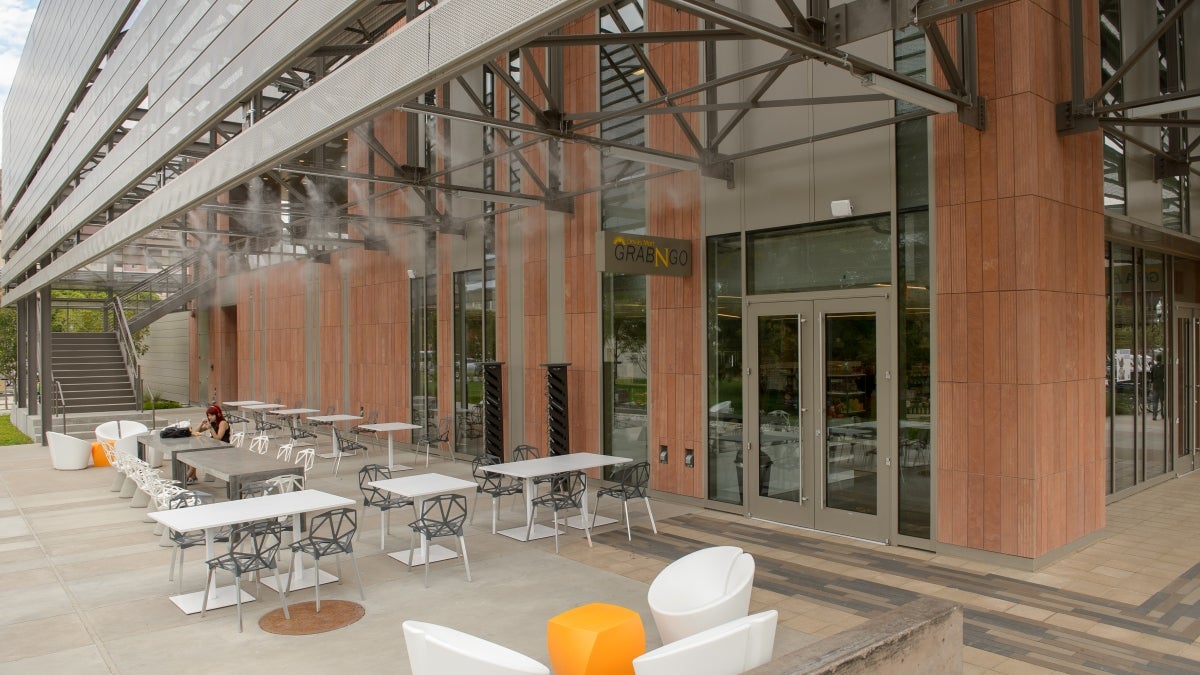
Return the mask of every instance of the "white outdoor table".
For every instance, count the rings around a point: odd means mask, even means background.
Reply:
[[[423,428],[417,425],[401,422],[387,422],[372,424],[360,425],[360,428],[377,432],[387,432],[388,436],[388,464],[389,470],[409,470],[412,468],[404,465],[394,465],[394,455],[393,432],[397,431],[414,430]]]
[[[222,405],[229,408],[238,407],[249,405],[261,404],[263,402],[255,400],[246,400],[242,401],[238,401],[222,402]]]
[[[559,455],[491,465],[479,467],[484,471],[523,479],[526,498],[527,526],[504,530],[499,533],[521,541],[526,541],[526,532],[532,519],[532,501],[535,496],[533,478],[571,471],[580,471],[631,462],[631,458],[620,457],[593,453],[571,453],[564,455]],[[588,521],[588,510],[585,473],[585,492],[580,516],[567,518],[568,525],[581,529],[584,522]],[[528,539],[537,539],[554,536],[554,528],[535,524]],[[616,521],[607,518],[604,522],[597,521],[598,525]]]
[[[416,512],[420,518],[424,499],[431,496],[468,489],[476,488],[475,482],[435,473],[415,475],[370,482],[370,486],[414,500]],[[455,558],[459,555],[454,551],[440,545],[430,544],[428,548],[430,563]],[[410,552],[407,548],[387,555],[407,565]],[[411,550],[413,566],[425,563],[420,547]],[[388,524],[388,511],[383,511],[381,526],[381,549],[383,546]]]
[[[206,560],[216,557],[214,542],[215,530],[226,526],[354,505],[354,500],[316,490],[305,490],[294,492],[153,512],[148,516],[177,532],[204,530]],[[171,601],[187,614],[199,613],[203,605],[204,593],[208,593],[208,607],[215,608],[230,606],[236,603],[236,586],[217,587],[215,574],[212,583],[206,590],[170,597]],[[315,574],[302,568],[302,558],[295,561],[295,580],[289,584],[289,590],[314,586]],[[301,536],[299,518],[293,518],[293,537],[298,540]],[[320,584],[338,580],[334,575],[321,571]],[[242,590],[242,602],[254,601],[254,597]],[[274,578],[263,579],[263,584],[273,586]]]
[[[331,415],[309,416],[306,418],[311,421],[333,424],[340,422],[353,421],[361,420],[363,418],[359,415],[339,414],[333,414]],[[332,449],[330,453],[317,455],[317,456],[328,459],[336,458],[339,453],[336,438],[331,432],[331,443]]]
[[[282,409],[275,409],[266,411],[270,414],[277,415],[295,416],[315,412],[320,412],[316,409],[300,408],[286,408]]]
[[[274,403],[254,403],[240,406],[243,410],[260,411],[265,411],[284,407],[284,404]]]

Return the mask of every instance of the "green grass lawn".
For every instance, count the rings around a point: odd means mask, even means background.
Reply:
[[[10,415],[2,415],[0,418],[0,446],[9,445],[28,444],[34,441],[24,434],[11,424]]]

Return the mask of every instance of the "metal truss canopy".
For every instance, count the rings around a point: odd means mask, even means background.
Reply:
[[[80,224],[34,264],[2,272],[7,304],[48,285],[88,275],[77,273],[100,260],[111,260],[106,279],[151,249],[179,259],[217,239],[247,255],[276,255],[283,259],[324,256],[329,250],[351,246],[378,248],[377,242],[411,231],[428,229],[460,235],[494,215],[536,206],[570,213],[576,196],[684,170],[733,183],[733,161],[926,116],[936,111],[955,111],[960,121],[982,129],[987,124],[975,72],[974,13],[1001,0],[855,1],[836,7],[814,0],[803,13],[792,0],[773,2],[779,15],[763,19],[710,0],[653,0],[696,18],[697,29],[654,32],[627,29],[611,5],[618,29],[591,35],[561,35],[555,31],[572,19],[605,5],[594,0],[506,3],[501,0],[443,0],[439,3],[377,2],[363,20],[268,78],[263,90],[246,105],[241,125],[223,119],[94,220]],[[756,109],[854,104],[896,98],[925,108],[810,136],[783,138],[762,147],[728,150],[730,136]],[[560,70],[539,64],[561,64],[565,50],[625,47],[644,75],[645,90],[631,91],[620,110],[567,108]],[[416,134],[410,133],[406,158],[393,157],[375,135],[371,119],[389,109],[409,114],[409,119],[453,120],[484,126],[493,142],[490,149],[473,152],[441,146],[446,139],[432,138],[431,170],[408,159],[425,155]],[[944,88],[851,53],[847,44],[912,25],[923,30]],[[772,86],[790,66],[816,61],[877,85],[859,95],[786,99],[770,97]],[[691,151],[667,152],[613,139],[599,132],[605,123],[658,115],[671,117]],[[705,65],[696,84],[671,90],[644,47],[657,42],[694,43]],[[564,151],[572,145],[631,163],[629,169],[568,192],[561,189]],[[779,49],[773,60],[728,72],[715,69],[714,44],[731,40],[755,40]],[[526,115],[516,121],[495,112],[485,93],[461,74],[488,67],[499,90],[514,96]],[[499,158],[522,169],[521,191],[498,190],[479,181],[480,168]],[[439,30],[446,34],[447,53],[425,54],[420,75],[379,77],[386,64],[409,63],[420,49],[435,49]],[[355,102],[302,124],[289,121],[307,102],[344,99]],[[463,17],[496,14],[500,9],[526,18],[496,34],[491,26],[470,25]],[[368,169],[349,170],[341,157],[352,138],[368,146],[373,161]],[[403,194],[412,214],[377,218],[381,200]],[[256,181],[271,187],[269,203],[256,203],[241,193]],[[496,59],[511,52],[522,55],[520,83]],[[303,186],[306,179],[336,197],[315,199]],[[694,128],[689,113],[707,116],[704,129]],[[219,212],[235,225],[218,229],[214,218]],[[236,156],[243,169],[218,170]],[[941,31],[956,30],[953,51]],[[463,43],[473,48],[449,53]]]

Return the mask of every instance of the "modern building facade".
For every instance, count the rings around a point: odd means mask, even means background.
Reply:
[[[48,386],[35,397],[34,377],[52,382],[48,330],[55,289],[91,289],[119,299],[134,329],[170,312],[187,311],[190,401],[273,400],[451,427],[456,452],[507,454],[514,445],[617,454],[651,462],[653,489],[709,507],[877,541],[1039,563],[1081,544],[1105,525],[1105,503],[1195,468],[1200,368],[1200,239],[1192,234],[1191,121],[1200,11],[1187,2],[988,0],[716,2],[711,0],[351,2],[42,2],[4,116],[4,303],[19,310],[22,405],[33,412],[51,404]]]

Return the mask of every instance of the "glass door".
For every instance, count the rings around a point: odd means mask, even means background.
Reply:
[[[1176,414],[1173,420],[1175,439],[1175,469],[1180,475],[1196,469],[1196,450],[1200,445],[1200,376],[1200,307],[1183,305],[1176,307],[1176,342],[1178,354],[1173,375],[1173,390]]]
[[[885,383],[891,379],[885,340],[886,305],[884,298],[857,298],[750,304],[747,312],[749,333],[748,376],[745,429],[750,430],[741,447],[748,505],[752,515],[878,541],[887,540],[892,514],[891,499],[895,457],[894,411],[891,389]]]

